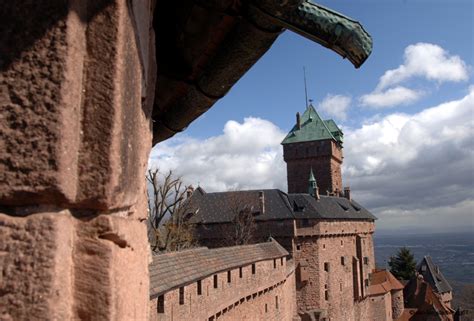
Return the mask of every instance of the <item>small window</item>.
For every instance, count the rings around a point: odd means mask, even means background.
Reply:
[[[341,281],[340,286],[340,290],[342,293],[343,287],[343,285]]]
[[[366,287],[370,286],[369,285],[369,279],[365,279],[364,282]]]
[[[422,265],[421,269],[423,272],[426,271],[426,265]]]
[[[202,282],[203,281],[199,280],[197,282],[197,295],[201,295],[202,293]]]
[[[265,313],[269,312],[268,311],[268,306],[269,305],[265,304]]]
[[[278,296],[275,296],[275,304],[277,311],[279,308],[279,301]]]
[[[283,266],[284,261],[283,256],[280,260],[281,266]]]
[[[323,245],[323,249],[327,248],[326,247],[324,243]]]
[[[273,262],[273,268],[276,269],[277,264],[276,263],[276,259],[274,259]]]
[[[302,222],[302,227],[308,227],[310,226],[310,222],[309,219],[303,219]]]
[[[345,257],[343,256],[341,256],[341,265],[345,265]]]
[[[328,301],[329,299],[329,291],[327,290],[325,290],[325,300]]]
[[[342,247],[344,244],[342,239],[340,242]]]
[[[369,264],[369,258],[368,257],[364,257],[364,264],[367,265]]]
[[[227,282],[230,283],[231,283],[231,273],[230,269],[227,273]]]
[[[296,247],[297,251],[300,251],[301,249],[301,245],[298,244]]]
[[[252,274],[256,274],[256,265],[254,264],[252,264]]]
[[[158,298],[157,303],[157,312],[160,313],[164,313],[164,295],[160,295]]]
[[[324,271],[329,272],[329,262],[325,262],[324,265]]]
[[[243,276],[243,268],[241,267],[239,267],[239,278],[242,278]]]
[[[214,275],[213,284],[214,288],[218,288],[218,275],[216,275],[218,274]]]
[[[184,287],[180,287],[179,290],[179,304],[182,305],[184,304]]]

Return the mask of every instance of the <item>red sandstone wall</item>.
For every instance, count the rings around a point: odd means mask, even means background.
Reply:
[[[392,308],[391,304],[392,300],[390,291],[383,295],[372,297],[369,300],[371,308],[371,318],[368,320],[380,321],[388,320],[392,320]]]
[[[404,308],[404,305],[403,290],[396,290],[398,291],[393,291],[391,294],[391,298],[392,302],[391,303],[392,311],[392,315],[393,319],[396,319],[400,317],[403,312]]]
[[[179,289],[174,289],[164,294],[165,302],[165,308],[164,313],[157,313],[157,298],[152,299],[150,303],[150,320],[175,320],[199,320],[206,321],[215,319],[230,320],[291,320],[295,310],[294,273],[292,266],[288,266],[284,258],[282,266],[280,259],[276,259],[276,268],[273,260],[264,261],[256,263],[256,273],[252,275],[251,265],[243,266],[243,277],[239,278],[239,268],[231,270],[231,282],[227,282],[227,271],[218,273],[218,289],[214,288],[214,275],[201,280],[202,294],[197,295],[197,280],[193,281],[184,287],[184,304],[179,304]],[[278,309],[276,302],[278,297]]]
[[[288,145],[284,145],[284,159],[287,164],[287,180],[289,193],[307,193],[308,189],[308,180],[311,167],[320,189],[320,193],[325,194],[327,190],[332,191],[336,189],[342,191],[342,177],[341,173],[342,155],[342,149],[337,146],[335,142],[328,140],[323,141],[318,141],[298,143]]]
[[[354,221],[342,222],[327,222],[317,222],[313,227],[297,228],[298,237],[295,241],[295,247],[294,258],[297,263],[304,260],[308,263],[307,272],[308,278],[306,282],[297,284],[297,293],[298,311],[318,309],[324,309],[328,311],[328,316],[333,320],[349,321],[365,320],[370,311],[366,308],[357,307],[358,302],[354,296],[354,280],[352,262],[352,258],[357,256],[356,244],[357,236],[364,236],[365,242],[362,242],[362,267],[364,272],[361,279],[365,289],[364,279],[368,277],[368,273],[374,268],[374,256],[372,247],[372,232],[374,227],[372,222],[358,222]],[[324,262],[329,263],[329,272],[324,270]],[[364,262],[363,256],[368,256],[368,263]],[[344,266],[340,258],[344,256]],[[326,301],[326,289],[329,293]]]

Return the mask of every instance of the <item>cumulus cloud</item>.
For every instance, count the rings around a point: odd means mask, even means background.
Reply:
[[[343,177],[345,185],[350,185],[356,199],[381,219],[377,222],[378,228],[426,227],[446,230],[446,226],[473,227],[474,181],[474,85],[464,97],[429,108],[415,114],[394,113],[381,118],[374,119],[358,128],[345,128]],[[181,136],[159,144],[153,151],[150,160],[150,166],[159,165],[163,170],[172,169],[188,183],[199,183],[206,191],[222,191],[232,189],[247,189],[278,188],[286,191],[286,167],[283,160],[281,142],[285,133],[271,122],[257,118],[246,118],[242,123],[231,121],[227,122],[221,135],[202,140]]]
[[[202,140],[192,138],[184,136],[180,136],[159,144],[153,149],[150,160],[150,167],[156,166],[165,171],[172,169],[178,176],[182,176],[186,184],[199,184],[207,191],[223,191],[233,189],[279,188],[286,191],[286,175],[280,142],[284,139],[285,133],[272,123],[262,119],[249,117],[244,119],[243,124],[232,120],[227,122],[221,135]]]
[[[330,115],[338,119],[343,121],[347,120],[347,110],[351,103],[351,97],[343,95],[336,95],[328,94],[318,106],[318,109],[324,112],[328,115]]]
[[[448,82],[457,82],[469,80],[469,69],[466,63],[457,55],[450,55],[448,51],[437,45],[428,43],[417,43],[406,48],[404,54],[404,63],[395,69],[387,70],[380,78],[377,86],[374,91],[359,98],[359,103],[363,106],[370,107],[378,109],[411,104],[419,100],[426,93],[421,90],[407,88],[406,86],[400,86],[401,83],[406,82],[414,78],[418,78],[439,83]]]
[[[400,83],[414,77],[422,77],[432,81],[443,82],[453,82],[466,81],[468,78],[468,69],[466,64],[458,55],[451,55],[444,49],[438,45],[427,43],[418,43],[413,45],[409,45],[405,50],[404,55],[404,63],[397,68],[386,71],[380,80],[376,90],[382,90],[386,88]]]
[[[367,106],[372,107],[377,109],[382,108],[391,107],[399,105],[407,105],[413,103],[418,100],[422,97],[423,93],[422,91],[413,90],[402,86],[398,86],[381,92],[377,91],[364,95],[360,97],[360,104],[363,106]]]
[[[470,221],[472,226],[472,209],[466,212],[466,201],[473,201],[474,167],[474,87],[472,87],[464,98],[448,102],[413,115],[401,114],[392,114],[356,129],[346,131],[345,140],[345,157],[344,176],[352,185],[355,195],[361,202],[383,218],[380,222],[383,226],[399,217],[399,224],[394,226],[401,226],[402,222],[408,223],[416,220],[420,225],[426,218],[435,219],[435,215],[429,216],[431,212],[445,215],[445,222],[449,222],[449,216],[456,212],[456,217],[462,217],[462,222],[466,224]]]

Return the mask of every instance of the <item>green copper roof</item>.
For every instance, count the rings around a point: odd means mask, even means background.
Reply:
[[[314,176],[312,168],[311,169],[310,171],[309,182],[315,182],[316,180]]]
[[[342,132],[333,120],[323,120],[316,111],[312,105],[309,105],[305,112],[303,114],[300,119],[301,127],[299,130],[296,124],[281,143],[286,144],[301,142],[323,140],[332,139],[342,144],[343,133]]]

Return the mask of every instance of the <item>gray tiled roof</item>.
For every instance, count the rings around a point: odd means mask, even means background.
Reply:
[[[289,194],[288,197],[295,210],[295,217],[299,219],[305,218],[318,219],[349,219],[374,220],[377,218],[372,214],[369,211],[353,200],[350,201],[343,197],[327,196],[321,195],[319,200],[317,200],[312,196],[308,194]]]
[[[219,223],[230,222],[238,211],[235,210],[242,207],[244,204],[250,207],[255,214],[255,221],[294,219],[329,219],[374,220],[377,218],[354,200],[350,201],[345,198],[321,195],[319,201],[308,194],[287,194],[277,189],[239,191],[212,193],[206,193],[201,189],[193,194],[189,201],[189,208],[194,214],[190,221],[193,223]],[[263,192],[265,203],[265,212],[260,214],[259,196],[259,192]]]
[[[153,262],[149,265],[150,279],[150,298],[153,298],[167,291],[199,280],[219,272],[261,261],[287,256],[288,252],[274,240],[268,242],[250,245],[228,247],[213,249],[209,249],[205,247],[183,251],[166,253],[153,256]]]
[[[260,212],[259,192],[264,192],[265,208],[265,215],[255,215],[255,220],[290,219],[294,217],[291,205],[288,201],[287,195],[281,191],[277,189],[239,191],[207,193],[201,189],[194,192],[191,198],[189,207],[195,214],[191,220],[192,223],[214,223],[231,222],[237,212],[247,206],[255,214]]]
[[[417,271],[422,275],[424,280],[430,284],[438,293],[442,293],[452,291],[452,288],[439,269],[433,262],[431,256],[424,256],[424,257],[417,267]],[[426,266],[425,272],[421,267]]]

